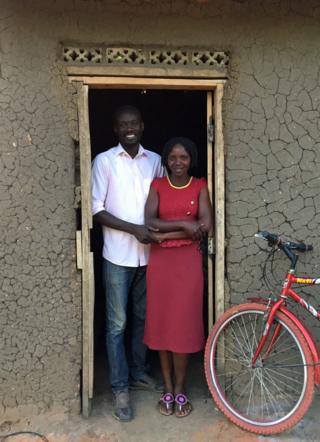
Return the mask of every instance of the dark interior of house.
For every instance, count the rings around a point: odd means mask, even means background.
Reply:
[[[89,111],[92,160],[100,153],[116,145],[117,140],[113,131],[113,114],[117,107],[127,104],[134,105],[141,111],[145,127],[141,144],[146,148],[161,154],[162,147],[168,139],[174,136],[183,136],[191,138],[196,144],[198,148],[198,167],[194,174],[199,177],[206,177],[207,171],[207,134],[206,111],[206,91],[164,90],[125,90],[91,89],[89,95]],[[105,325],[104,314],[105,308],[104,295],[101,284],[102,240],[101,227],[94,224],[91,237],[91,249],[94,253],[95,271],[95,318],[94,322],[95,342],[95,390],[96,394],[103,390],[102,385],[107,385],[104,333]],[[160,371],[157,353],[150,351],[149,360],[151,372],[156,374],[160,378]],[[198,372],[202,373],[202,354],[194,358],[192,363],[200,367],[193,369]],[[205,283],[204,304],[204,321],[207,326],[207,289]],[[204,244],[204,271],[206,275],[206,248]],[[203,376],[198,376],[199,382],[205,383]],[[127,331],[130,333],[130,323]]]

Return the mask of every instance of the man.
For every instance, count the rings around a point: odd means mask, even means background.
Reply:
[[[154,382],[145,372],[146,348],[142,341],[144,330],[146,288],[145,277],[149,251],[148,243],[154,241],[153,232],[144,223],[144,208],[151,182],[155,177],[163,175],[160,156],[143,148],[139,143],[144,129],[144,124],[139,110],[132,106],[121,106],[114,115],[114,129],[119,141],[118,145],[98,155],[94,160],[92,172],[92,200],[94,220],[102,225],[104,242],[103,251],[103,279],[106,297],[106,342],[109,365],[109,376],[114,398],[113,416],[120,421],[130,421],[133,416],[128,391],[130,379],[130,387],[138,389],[154,389]],[[124,338],[127,319],[127,305],[129,298],[132,302],[131,361],[130,368],[127,359]]]

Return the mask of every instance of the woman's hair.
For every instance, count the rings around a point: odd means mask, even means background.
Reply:
[[[196,145],[193,141],[188,138],[184,137],[173,137],[167,141],[163,148],[161,157],[162,165],[168,169],[168,157],[174,146],[179,144],[183,146],[190,156],[191,161],[190,166],[190,170],[197,167],[198,154]]]

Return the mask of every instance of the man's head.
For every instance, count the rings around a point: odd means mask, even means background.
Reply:
[[[127,150],[131,151],[137,148],[139,145],[144,128],[144,125],[140,111],[136,107],[129,105],[125,105],[120,107],[115,111],[114,116],[114,131],[118,137],[118,139],[122,146]]]

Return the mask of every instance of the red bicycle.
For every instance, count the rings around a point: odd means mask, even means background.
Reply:
[[[304,416],[312,402],[315,384],[320,385],[320,376],[319,353],[312,335],[301,321],[288,307],[288,299],[292,300],[308,311],[311,315],[320,320],[320,313],[293,290],[292,285],[297,284],[311,285],[320,284],[320,279],[295,277],[298,256],[292,250],[304,251],[312,250],[312,246],[284,240],[279,236],[268,232],[259,232],[255,236],[267,240],[269,245],[284,252],[291,262],[290,270],[287,274],[279,296],[266,298],[248,298],[251,302],[232,307],[221,316],[214,326],[208,338],[205,351],[205,370],[207,382],[214,400],[219,408],[233,423],[246,430],[258,434],[269,435],[281,432],[293,426]]]

